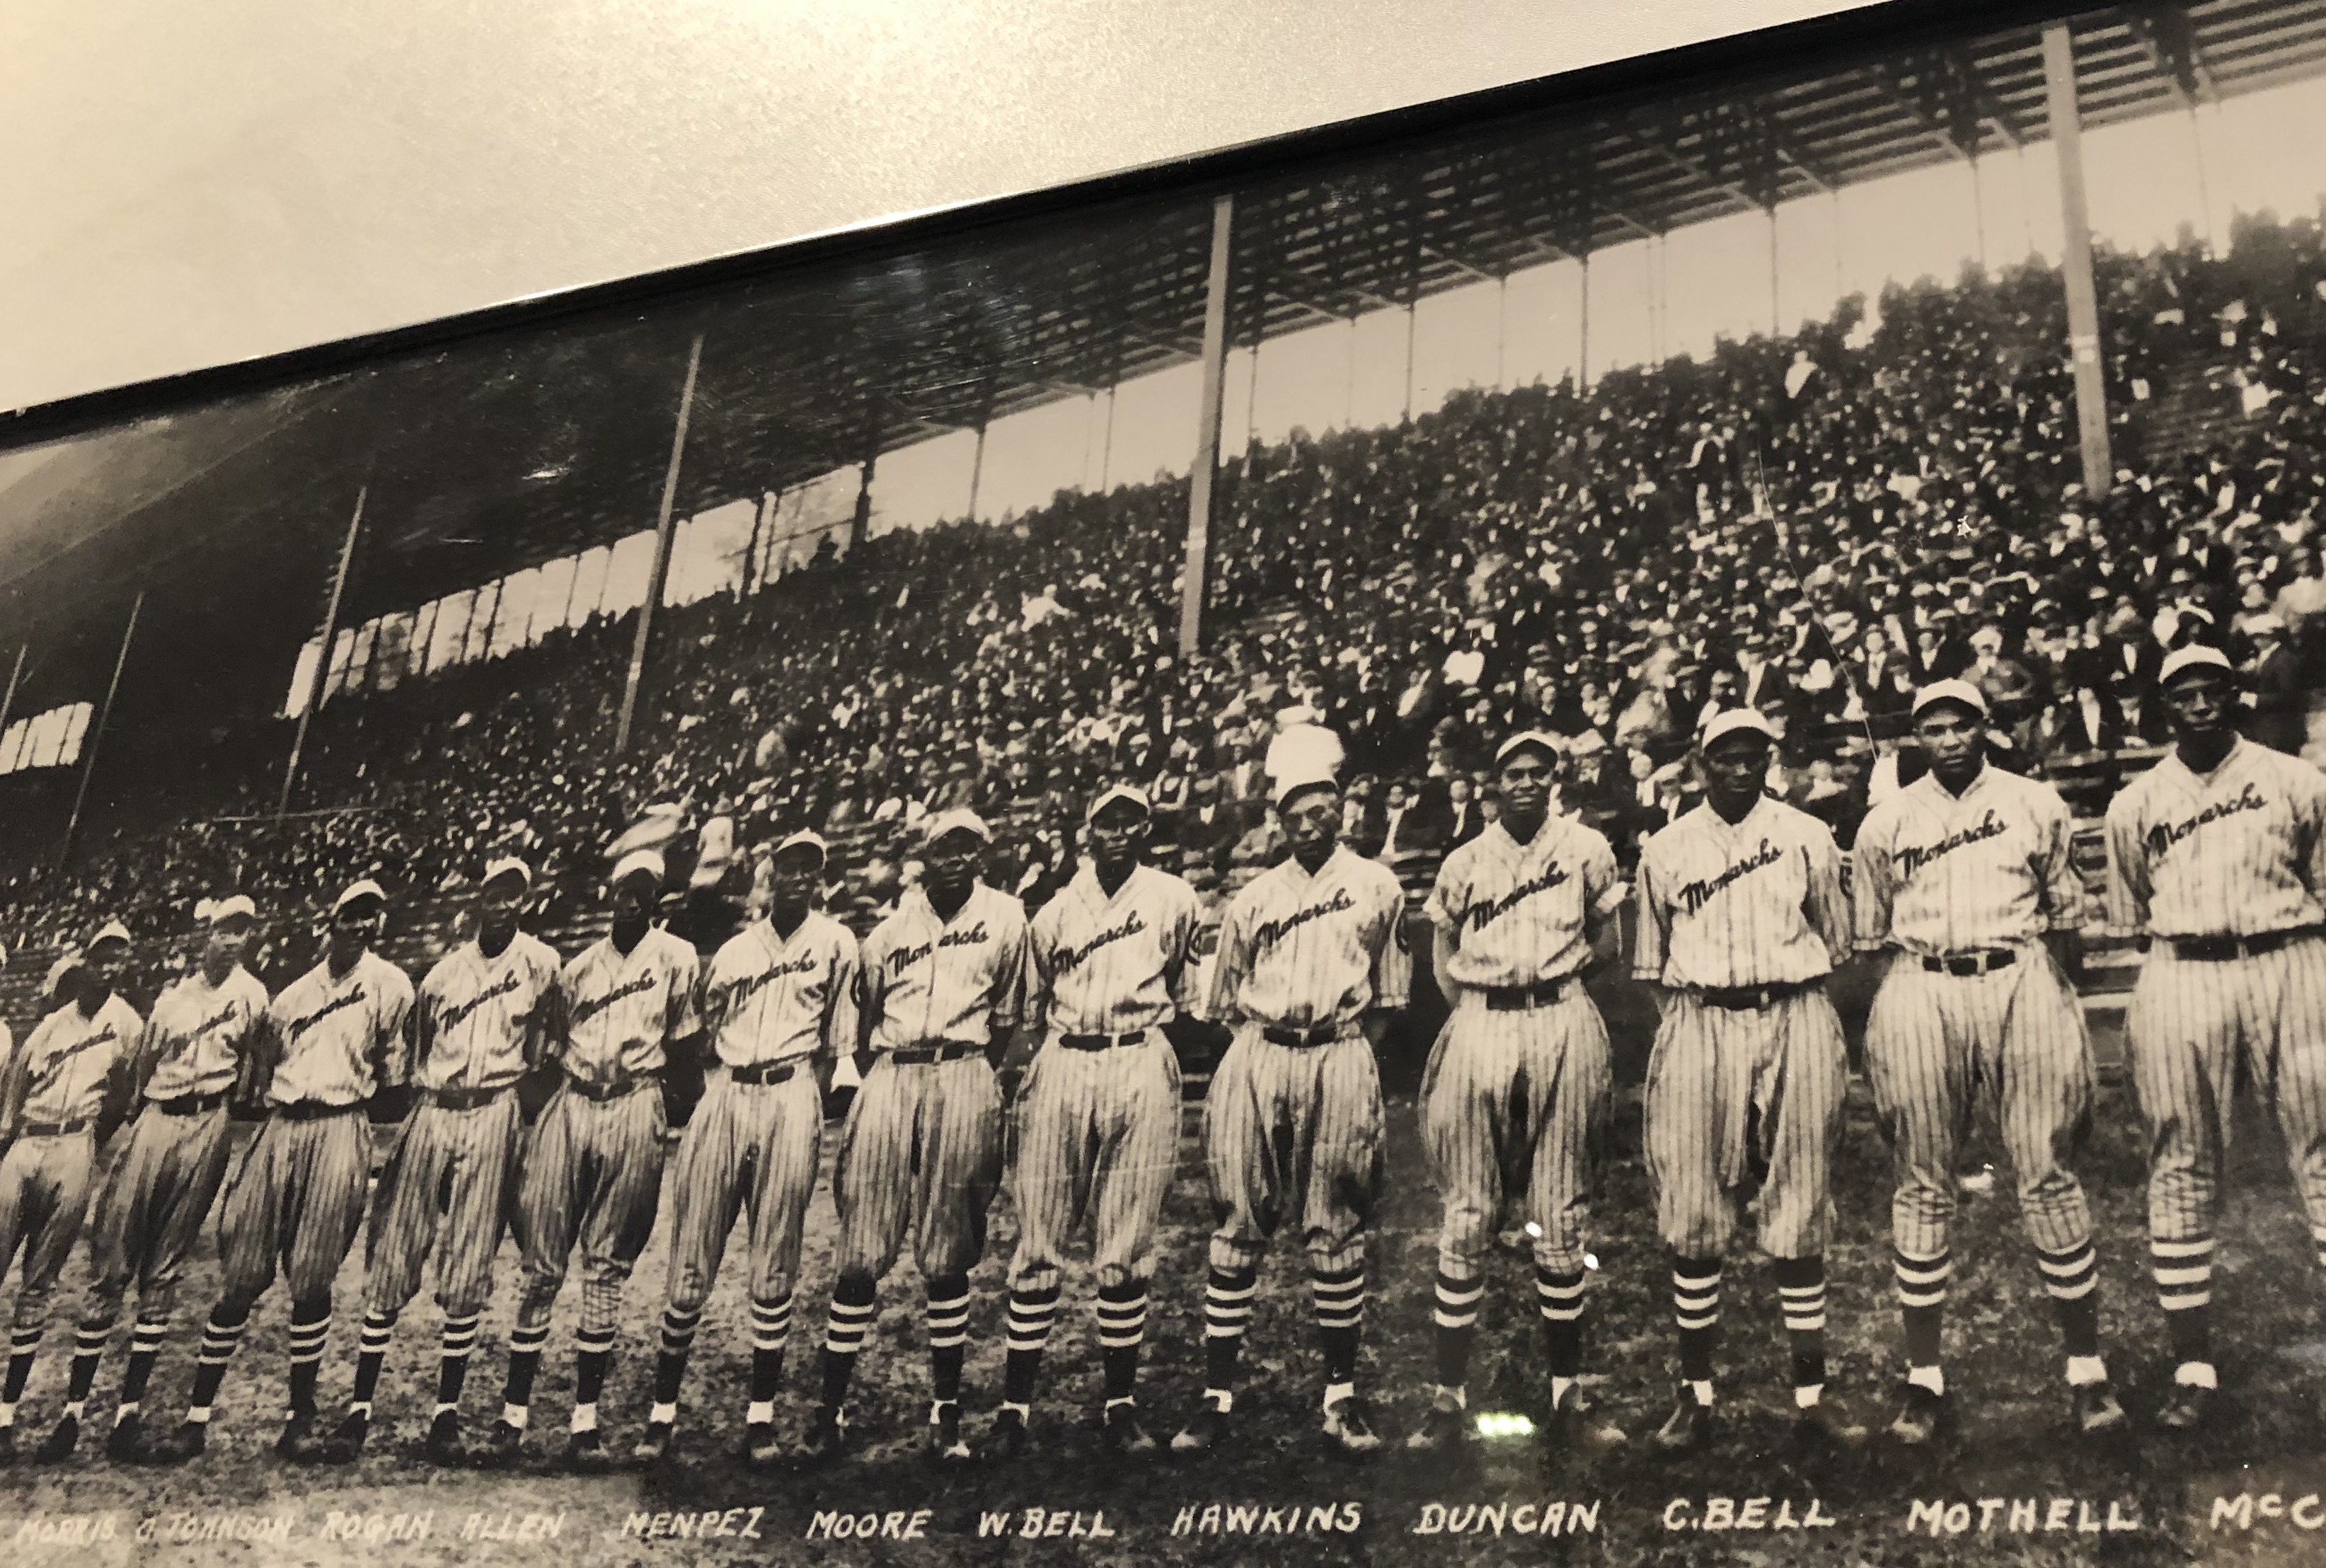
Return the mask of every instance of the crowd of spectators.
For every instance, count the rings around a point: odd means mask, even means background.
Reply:
[[[233,744],[198,799],[160,778],[61,874],[24,860],[0,874],[0,938],[39,942],[113,914],[148,932],[182,925],[195,898],[234,884],[272,907],[300,907],[362,873],[416,895],[457,891],[489,849],[533,856],[551,902],[586,888],[611,840],[652,811],[700,841],[698,884],[748,885],[750,848],[795,825],[814,825],[847,846],[843,904],[862,914],[893,895],[924,813],[968,803],[1004,826],[991,876],[1038,898],[1069,868],[1081,802],[1099,779],[1130,777],[1154,790],[1168,855],[1208,886],[1231,885],[1277,852],[1262,802],[1266,750],[1287,726],[1322,723],[1345,750],[1349,834],[1364,850],[1419,868],[1493,820],[1492,745],[1515,728],[1545,728],[1568,738],[1564,803],[1607,830],[1624,855],[1691,799],[1688,740],[1711,711],[1746,702],[1779,718],[1786,735],[1774,786],[1850,834],[1871,793],[1896,784],[1911,692],[1929,679],[1964,674],[1989,695],[1997,758],[2070,783],[2088,811],[2163,738],[2153,681],[2166,649],[2191,638],[2221,644],[2253,674],[2252,734],[2291,752],[2308,745],[2309,695],[2326,671],[2326,589],[2316,517],[2326,486],[2326,246],[2314,221],[2245,220],[2222,256],[2195,243],[2098,258],[2117,478],[2104,500],[2085,494],[2060,277],[2038,264],[1885,292],[1873,318],[1857,300],[1792,338],[1725,341],[1707,357],[1498,393],[1469,389],[1400,425],[1257,443],[1222,465],[1203,653],[1176,650],[1185,480],[1070,494],[1019,518],[884,533],[757,587],[665,612],[630,755],[610,747],[633,622],[593,622],[515,654],[328,703],[315,723],[299,816],[271,821],[280,744]]]

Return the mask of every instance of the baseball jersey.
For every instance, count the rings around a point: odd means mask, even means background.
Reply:
[[[991,1035],[1015,1027],[1022,1016],[1027,979],[1027,923],[1020,900],[978,883],[951,922],[940,920],[921,886],[906,892],[896,911],[873,930],[862,947],[862,972],[866,1006],[879,1009],[871,1048],[884,1050],[941,1043],[986,1044]]]
[[[1635,977],[1675,988],[1727,988],[1802,982],[1830,973],[1836,954],[1849,951],[1849,922],[1838,847],[1827,825],[1807,813],[1764,794],[1742,821],[1731,826],[1705,801],[1650,838],[1642,847],[1638,868],[1639,915],[1633,964]]]
[[[1602,834],[1574,819],[1549,815],[1528,844],[1519,844],[1498,820],[1446,858],[1423,912],[1434,924],[1454,934],[1457,946],[1447,965],[1447,977],[1464,987],[1484,988],[1526,986],[1577,973],[1589,960],[1586,915],[1606,916],[1619,907],[1624,895],[1611,846]]]
[[[1249,1018],[1268,1025],[1305,1028],[1351,1024],[1369,1010],[1401,1007],[1407,1000],[1412,966],[1403,933],[1404,891],[1389,868],[1338,846],[1313,877],[1293,858],[1265,872],[1238,893],[1227,911],[1204,1001],[1203,1016],[1227,1025]]]
[[[693,946],[659,928],[649,928],[626,956],[609,937],[599,940],[565,966],[562,979],[567,1007],[563,1038],[552,1046],[569,1074],[588,1083],[601,1084],[657,1073],[665,1066],[666,1044],[685,1038],[701,1028],[695,997],[701,965]]]
[[[420,988],[414,1015],[412,1081],[424,1089],[495,1090],[513,1083],[538,1061],[555,1011],[562,1002],[562,970],[555,952],[537,939],[518,931],[498,955],[488,957],[474,939],[452,950],[430,970]]]
[[[2259,934],[2326,922],[2319,891],[2326,882],[2326,775],[2308,763],[2240,738],[2210,775],[2195,775],[2173,751],[2117,793],[2107,814],[2109,927],[2117,934],[2173,937]]]
[[[1174,988],[1182,979],[1201,913],[1196,892],[1181,877],[1149,866],[1137,865],[1111,898],[1101,886],[1094,869],[1087,865],[1037,914],[1028,935],[1036,980],[1046,997],[1048,1025],[1065,1034],[1123,1035],[1168,1023],[1177,1009]]]
[[[2026,943],[2047,931],[2080,928],[2084,897],[2082,882],[2073,865],[2071,813],[2055,789],[2040,782],[1985,765],[1958,797],[1930,774],[1879,803],[1865,817],[1854,843],[1851,892],[1856,944],[1870,951],[1893,942],[1909,954],[1931,955]]]
[[[144,1091],[147,1100],[163,1101],[226,1091],[235,1085],[253,1035],[265,1014],[269,1000],[264,984],[237,963],[224,981],[213,988],[200,969],[172,984],[157,999],[144,1028],[141,1053],[151,1069]]]
[[[368,950],[342,977],[333,978],[326,959],[284,989],[268,1007],[265,1025],[279,1054],[265,1097],[274,1106],[308,1102],[345,1107],[368,1099],[377,1089],[399,1081],[404,1069],[400,1044],[414,1006],[413,983],[401,969]]]
[[[854,1051],[859,1031],[856,998],[860,959],[857,940],[838,920],[811,910],[786,941],[764,916],[725,942],[713,958],[704,985],[703,1011],[718,1060],[730,1067],[756,1066],[814,1056],[833,1056]]]
[[[76,1003],[60,1007],[42,1017],[21,1049],[23,1086],[20,1112],[22,1121],[55,1124],[96,1118],[144,1027],[136,1011],[117,994],[110,994],[94,1016],[85,1015]]]

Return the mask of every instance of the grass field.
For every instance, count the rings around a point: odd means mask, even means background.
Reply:
[[[918,1457],[926,1393],[916,1276],[893,1275],[859,1374],[855,1456],[822,1474],[761,1479],[730,1460],[741,1432],[747,1311],[730,1268],[707,1316],[685,1399],[679,1461],[663,1472],[579,1480],[555,1471],[571,1393],[571,1287],[536,1397],[533,1461],[509,1476],[433,1471],[416,1454],[433,1396],[435,1312],[415,1306],[393,1352],[371,1452],[349,1471],[284,1470],[268,1448],[279,1424],[285,1300],[265,1301],[232,1372],[209,1454],[182,1471],[121,1471],[97,1457],[121,1361],[107,1362],[79,1463],[7,1473],[0,1522],[11,1564],[49,1562],[681,1563],[768,1559],[857,1563],[1240,1562],[1932,1563],[1965,1556],[2004,1563],[2314,1560],[2326,1534],[2308,1494],[2326,1489],[2326,1345],[2320,1344],[2319,1290],[2274,1131],[2247,1106],[2215,1284],[2226,1404],[2214,1431],[2169,1442],[2145,1425],[2163,1377],[2161,1322],[2143,1274],[2142,1149],[2127,1088],[2105,1083],[2083,1173],[2096,1200],[2110,1359],[2141,1434],[2112,1450],[2086,1450],[2069,1429],[2055,1333],[2007,1189],[1965,1200],[1948,1342],[1960,1431],[1943,1456],[1918,1466],[1870,1450],[1822,1474],[1798,1473],[1782,1456],[1790,1403],[1773,1285],[1745,1241],[1731,1262],[1724,1319],[1722,1434],[1711,1452],[1674,1463],[1633,1446],[1588,1467],[1518,1437],[1484,1444],[1472,1471],[1419,1465],[1393,1452],[1359,1467],[1325,1457],[1317,1441],[1319,1377],[1299,1256],[1284,1246],[1265,1268],[1232,1451],[1198,1463],[1112,1469],[1092,1424],[1099,1393],[1086,1285],[1054,1335],[1032,1453],[1014,1466],[940,1477]],[[1600,1205],[1589,1363],[1603,1403],[1637,1440],[1661,1421],[1671,1395],[1670,1311],[1629,1090]],[[1428,1372],[1435,1198],[1421,1174],[1411,1084],[1424,1033],[1417,1025],[1390,1062],[1391,1186],[1374,1246],[1363,1378],[1398,1439],[1418,1420]],[[1855,1421],[1876,1425],[1901,1366],[1886,1263],[1887,1164],[1861,1083],[1852,1091],[1833,1255],[1829,1397]],[[1201,1387],[1200,1300],[1208,1209],[1191,1105],[1158,1279],[1142,1400],[1159,1432],[1174,1427]],[[1498,1257],[1473,1371],[1473,1407],[1541,1415],[1545,1397],[1527,1260]],[[644,1414],[664,1253],[660,1235],[642,1263],[605,1409],[610,1443],[625,1453]],[[979,1435],[1000,1387],[1001,1270],[1015,1233],[1005,1199],[978,1282],[967,1388]],[[810,1404],[829,1270],[830,1200],[818,1191],[783,1418],[795,1435]],[[216,1266],[208,1246],[148,1406],[165,1426],[181,1409]],[[513,1290],[498,1291],[466,1401],[474,1437],[495,1413]],[[27,1449],[55,1415],[70,1338],[54,1329],[19,1422]],[[327,1409],[348,1392],[361,1262],[349,1260],[324,1378]],[[1627,1084],[1638,1082],[1645,1000],[1626,989],[1605,996]],[[221,1517],[288,1519],[272,1540],[204,1540]],[[1750,1523],[1831,1518],[1809,1528],[1667,1528],[1719,1514],[1718,1498]],[[1007,1536],[980,1536],[981,1516],[1005,1514]]]

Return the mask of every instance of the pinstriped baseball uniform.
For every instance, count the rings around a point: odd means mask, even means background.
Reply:
[[[547,1034],[563,1006],[562,966],[553,949],[519,931],[498,955],[488,956],[472,938],[435,964],[418,988],[409,1076],[421,1096],[395,1141],[380,1176],[367,1248],[366,1313],[393,1316],[417,1294],[429,1256],[437,1254],[438,1303],[451,1318],[479,1312],[491,1292],[491,1270],[516,1173],[521,1120],[515,1082],[543,1056]]]
[[[133,1072],[145,1074],[143,1109],[98,1194],[90,1228],[90,1282],[82,1313],[85,1324],[110,1325],[132,1284],[137,1286],[143,1320],[167,1320],[188,1257],[225,1178],[229,1151],[228,1098],[238,1081],[269,1001],[264,985],[239,964],[215,988],[199,970],[171,986],[157,998],[135,1053]]]
[[[2241,1060],[2256,1090],[2275,1108],[2301,1201],[2326,1259],[2326,1052],[2318,1047],[2326,1025],[2326,942],[2315,932],[2326,917],[2326,777],[2308,763],[2240,738],[2210,776],[2194,775],[2175,752],[2118,793],[2107,813],[2109,923],[2117,932],[2154,937],[2126,1019],[2137,1092],[2150,1139],[2149,1222],[2153,1246],[2209,1244],[2228,1140],[2234,1089]],[[2182,951],[2191,939],[2280,937],[2269,951],[2206,960]],[[2168,1288],[2166,1306],[2204,1304],[2201,1284],[2179,1301]]]
[[[922,1271],[932,1279],[959,1276],[973,1266],[983,1250],[987,1209],[998,1186],[1001,1164],[1001,1109],[995,1077],[982,1053],[990,1038],[1015,1028],[1024,1014],[1028,923],[1020,900],[978,883],[951,922],[940,920],[922,888],[912,888],[863,944],[864,1007],[877,1020],[870,1041],[875,1058],[843,1125],[833,1177],[841,1227],[836,1264],[842,1276],[885,1276],[910,1231]],[[900,1066],[894,1052],[931,1047],[975,1047],[954,1061]]]
[[[665,1110],[659,1083],[669,1046],[699,1032],[696,1001],[700,963],[693,946],[659,928],[649,928],[627,956],[604,937],[564,966],[562,987],[567,1005],[549,1045],[564,1080],[542,1111],[526,1149],[512,1227],[520,1248],[526,1284],[516,1320],[521,1330],[544,1331],[576,1244],[582,1248],[582,1332],[585,1337],[609,1335],[617,1328],[622,1290],[653,1230],[665,1161]]]
[[[1820,981],[1849,943],[1849,921],[1835,840],[1823,822],[1773,798],[1763,797],[1740,824],[1727,824],[1707,802],[1689,811],[1643,844],[1638,872],[1639,918],[1633,972],[1669,989],[1643,1090],[1645,1155],[1657,1189],[1660,1234],[1683,1257],[1717,1258],[1726,1249],[1748,1174],[1761,1170],[1760,1245],[1775,1258],[1820,1255],[1831,1232],[1828,1174],[1838,1134],[1847,1062],[1839,1022],[1821,988],[1814,985],[1762,1007],[1724,1007],[1706,999],[1704,992]]]
[[[1240,1271],[1253,1266],[1283,1220],[1297,1218],[1314,1270],[1335,1274],[1361,1266],[1382,1177],[1382,1111],[1376,1061],[1357,1024],[1366,1012],[1405,1006],[1412,968],[1402,929],[1404,891],[1388,868],[1338,845],[1313,877],[1291,858],[1249,883],[1228,907],[1203,1010],[1204,1016],[1236,1029],[1205,1097],[1206,1164],[1218,1221],[1208,1251],[1214,1270]],[[1264,1038],[1268,1028],[1337,1031],[1333,1040],[1312,1046],[1289,1046]]]
[[[1580,1270],[1588,1222],[1591,1167],[1606,1117],[1611,1082],[1607,1035],[1597,1009],[1578,981],[1589,956],[1586,922],[1611,915],[1624,896],[1612,849],[1604,836],[1576,820],[1552,814],[1523,846],[1498,821],[1446,858],[1424,913],[1455,944],[1447,975],[1463,989],[1430,1057],[1421,1088],[1423,1141],[1444,1201],[1438,1267],[1448,1281],[1471,1281],[1493,1242],[1506,1184],[1521,1192],[1539,1264],[1562,1276]],[[1490,992],[1575,980],[1548,1005],[1503,1010],[1490,1008]]]
[[[1981,1099],[1996,1107],[2031,1241],[2046,1254],[2075,1253],[2091,1239],[2085,1193],[2069,1164],[2087,1127],[2093,1086],[2090,1050],[2079,1000],[2041,942],[2045,932],[2079,929],[2084,891],[2071,858],[2071,817],[2052,786],[1985,765],[1958,798],[1931,774],[1873,808],[1855,840],[1852,888],[1856,943],[1865,950],[1898,949],[1874,1000],[1865,1046],[1871,1087],[1893,1147],[1898,1184],[1892,1209],[1896,1249],[1912,1258],[1937,1258],[1948,1253],[1958,1146]],[[2011,963],[1974,976],[1929,971],[1921,959],[2009,951]]]
[[[1021,1230],[1009,1276],[1013,1294],[1038,1295],[1059,1287],[1065,1247],[1088,1211],[1094,1232],[1093,1265],[1101,1289],[1147,1284],[1153,1273],[1157,1221],[1177,1164],[1181,1090],[1176,1055],[1160,1030],[1177,1010],[1175,997],[1194,938],[1200,910],[1194,890],[1180,877],[1141,864],[1109,898],[1088,865],[1033,918],[1029,941],[1034,973],[1047,1011],[1045,1035],[1015,1103],[1009,1188]],[[1065,1037],[1117,1039],[1136,1035],[1136,1043],[1088,1051],[1067,1046]]]
[[[857,1036],[858,943],[851,932],[827,914],[811,910],[786,941],[764,916],[721,946],[704,978],[702,1011],[718,1064],[684,1136],[675,1162],[673,1228],[666,1294],[669,1312],[688,1317],[701,1310],[715,1282],[739,1211],[749,1213],[749,1294],[754,1302],[788,1301],[796,1279],[803,1225],[817,1172],[823,1122],[821,1090],[814,1065],[852,1047]],[[737,1083],[735,1071],[787,1064],[793,1071],[781,1083]]]
[[[23,1248],[23,1266],[14,1312],[14,1329],[23,1335],[44,1326],[54,1291],[87,1211],[95,1167],[95,1126],[109,1109],[126,1102],[128,1063],[144,1025],[134,1007],[114,993],[91,1016],[72,1003],[47,1014],[11,1057],[8,1100],[17,1111],[6,1132],[13,1140],[0,1160],[0,1273]]]

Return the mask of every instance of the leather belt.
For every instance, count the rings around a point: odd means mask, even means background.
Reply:
[[[1484,988],[1485,1006],[1490,1010],[1505,1012],[1531,1010],[1552,1006],[1558,1002],[1577,981],[1577,977],[1570,975],[1542,980],[1525,986]]]
[[[2018,960],[2016,952],[2009,949],[1992,949],[1938,955],[1922,955],[1920,960],[1922,969],[1929,972],[1948,974],[1958,978],[1976,978],[2013,965]]]
[[[2185,960],[2204,961],[2224,961],[2275,951],[2299,941],[2326,933],[2326,927],[2314,924],[2245,936],[2222,935],[2169,938],[2176,957]]]
[[[1120,1035],[1093,1034],[1064,1034],[1058,1036],[1058,1043],[1068,1049],[1083,1052],[1101,1052],[1119,1046],[1128,1046],[1142,1043],[1148,1036],[1148,1031],[1141,1030]]]
[[[787,1081],[795,1076],[801,1064],[796,1061],[787,1061],[777,1063],[764,1063],[729,1069],[730,1082],[749,1086],[777,1085]]]
[[[423,1090],[433,1103],[441,1109],[454,1111],[466,1111],[482,1108],[494,1102],[506,1093],[509,1085],[492,1088],[459,1088],[448,1087]]]
[[[1266,1026],[1261,1031],[1262,1038],[1271,1044],[1296,1049],[1307,1049],[1333,1043],[1343,1036],[1344,1026],[1335,1024],[1326,1024],[1306,1029],[1273,1025]]]
[[[625,1097],[637,1090],[657,1081],[647,1075],[628,1076],[607,1081],[597,1081],[582,1079],[569,1072],[565,1075],[568,1087],[578,1095],[595,1103],[605,1103]]]
[[[365,1101],[357,1101],[343,1105],[335,1105],[314,1100],[301,1100],[293,1102],[274,1104],[269,1108],[273,1117],[293,1121],[321,1120],[365,1109]]]
[[[92,1124],[89,1118],[79,1118],[61,1122],[28,1122],[22,1125],[19,1136],[31,1138],[71,1137],[88,1130]]]
[[[887,1054],[889,1060],[899,1065],[923,1065],[956,1061],[972,1055],[982,1056],[985,1052],[982,1046],[961,1043],[949,1043],[941,1045],[913,1047],[891,1050]]]
[[[154,1109],[171,1117],[194,1117],[224,1108],[229,1102],[230,1091],[221,1090],[210,1094],[184,1096],[150,1102]]]
[[[1819,987],[1823,983],[1820,978],[1803,981],[1771,983],[1757,987],[1702,988],[1693,993],[1705,1004],[1730,1011],[1763,1010],[1778,1002]]]

